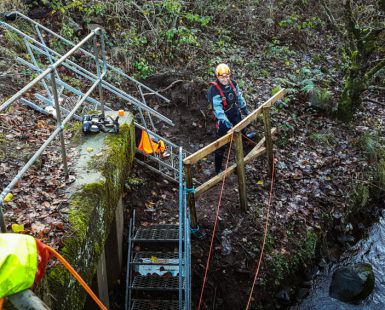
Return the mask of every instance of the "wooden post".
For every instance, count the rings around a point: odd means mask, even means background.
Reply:
[[[246,184],[245,172],[244,157],[243,145],[242,138],[242,134],[241,130],[237,130],[234,134],[235,134],[236,156],[236,166],[238,178],[239,188],[240,204],[241,208],[245,211],[247,211],[247,205]]]
[[[268,166],[270,178],[272,175],[273,153],[273,146],[271,134],[271,130],[270,113],[270,109],[270,107],[263,108],[264,125],[265,133],[266,146],[268,159]]]
[[[187,200],[189,211],[190,211],[191,225],[192,228],[197,228],[198,224],[197,221],[197,217],[195,205],[195,199],[194,195],[196,195],[192,192],[187,194]],[[184,168],[186,176],[186,184],[188,189],[192,189],[193,187],[193,181],[192,176],[191,165],[189,164],[185,164]]]

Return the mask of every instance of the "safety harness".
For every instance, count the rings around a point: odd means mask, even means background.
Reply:
[[[211,85],[214,85],[219,92],[221,97],[222,103],[224,109],[227,109],[227,102],[226,97],[224,93],[219,84],[216,81],[208,83]],[[236,98],[237,98],[237,92],[235,87],[232,81],[230,79],[230,85],[234,93]]]

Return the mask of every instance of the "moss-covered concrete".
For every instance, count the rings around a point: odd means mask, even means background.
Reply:
[[[89,285],[95,275],[98,261],[106,242],[120,197],[124,188],[124,184],[130,173],[135,151],[134,124],[131,117],[125,117],[124,122],[120,127],[120,134],[109,134],[101,133],[84,138],[79,146],[80,156],[74,161],[77,179],[68,189],[71,207],[69,215],[70,231],[65,239],[63,248],[59,251],[78,272]],[[40,291],[43,298],[53,309],[69,309],[74,310],[83,308],[86,298],[86,294],[84,290],[62,265],[57,265],[49,271],[47,279],[40,287]]]

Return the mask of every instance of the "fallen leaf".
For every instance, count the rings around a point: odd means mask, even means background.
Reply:
[[[11,227],[13,232],[16,233],[23,232],[24,230],[24,225],[22,224],[18,225],[20,224],[12,224]]]

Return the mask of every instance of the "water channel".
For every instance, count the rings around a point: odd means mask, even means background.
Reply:
[[[377,223],[374,224],[370,230],[367,238],[362,240],[343,255],[339,261],[326,267],[325,270],[316,276],[309,296],[303,300],[297,309],[305,310],[309,309],[326,310],[331,310],[336,309],[340,310],[363,309],[385,309],[385,210]],[[375,276],[375,285],[373,293],[365,300],[358,305],[347,304],[339,301],[329,296],[329,288],[334,271],[341,267],[362,262],[371,263]]]

